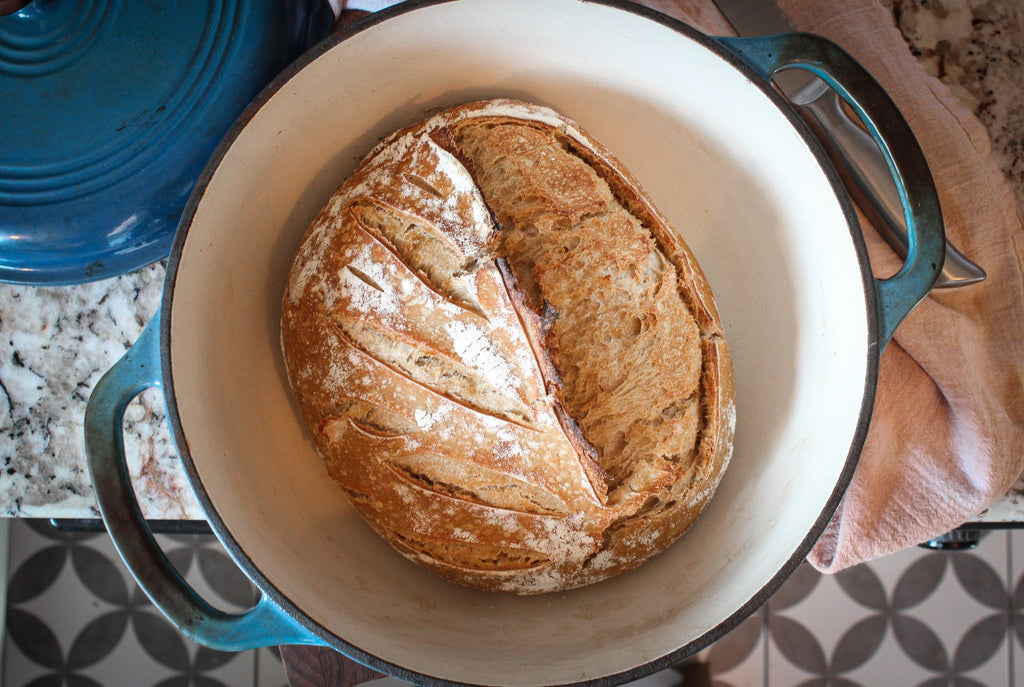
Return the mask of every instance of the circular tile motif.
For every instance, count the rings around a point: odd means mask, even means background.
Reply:
[[[230,664],[257,659],[255,652],[220,652],[199,646],[184,637],[154,607],[128,574],[105,534],[59,532],[44,522],[33,522],[29,525],[37,547],[10,571],[8,589],[7,639],[28,662],[44,673],[18,685],[46,686],[99,685],[91,672],[132,646],[153,666],[153,675],[172,675],[156,682],[145,682],[139,675],[137,684],[156,684],[166,687],[227,687],[235,683],[221,681],[217,676]],[[258,597],[254,586],[237,568],[213,536],[205,535],[159,536],[169,560],[189,583],[212,591],[208,601],[228,610],[250,606]],[[64,628],[64,632],[56,631],[66,619],[36,612],[37,607],[53,608],[60,604],[46,598],[54,594],[65,595],[76,603],[91,603],[97,611],[78,628]],[[263,652],[272,666],[271,675],[283,676],[283,669],[269,652]]]
[[[1024,578],[1016,585],[1013,599],[1003,578],[991,561],[976,552],[905,552],[903,568],[884,579],[870,562],[812,582],[807,578],[818,575],[810,569],[787,582],[776,597],[769,601],[768,627],[772,654],[809,677],[804,684],[859,684],[858,675],[874,675],[876,661],[893,662],[893,648],[907,674],[929,675],[919,685],[966,685],[983,684],[970,675],[1003,660],[998,653],[1007,646],[1008,629],[1013,627],[1019,641],[1024,642],[1024,620],[1013,623],[1015,601],[1024,600]],[[959,610],[946,616],[949,622],[934,623],[947,604]],[[821,630],[839,637],[828,646],[822,645]],[[881,659],[883,645],[890,648]]]

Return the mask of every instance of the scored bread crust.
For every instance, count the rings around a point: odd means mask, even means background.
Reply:
[[[310,226],[295,258],[282,302],[281,339],[289,381],[326,469],[368,523],[406,557],[455,582],[482,589],[532,594],[575,588],[630,570],[663,550],[690,526],[710,500],[731,455],[735,419],[732,365],[714,300],[697,260],[621,163],[574,122],[549,109],[512,100],[492,100],[454,107],[386,138],[371,151]],[[639,271],[637,284],[649,283],[646,305],[604,314],[627,327],[587,332],[588,311]],[[538,249],[539,241],[562,241],[574,235],[601,247]],[[572,263],[581,254],[617,263],[606,272]],[[582,286],[560,278],[576,269]],[[604,370],[593,367],[605,358],[615,361]]]

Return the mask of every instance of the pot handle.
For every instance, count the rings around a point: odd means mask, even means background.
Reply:
[[[148,387],[161,387],[160,342],[160,315],[159,310],[135,343],[99,381],[90,396],[85,415],[85,442],[89,468],[99,508],[115,547],[140,586],[158,608],[187,637],[210,648],[223,651],[237,651],[281,644],[322,644],[315,634],[291,617],[264,592],[254,607],[239,613],[227,613],[214,608],[187,584],[160,548],[142,515],[135,496],[126,460],[122,424],[125,410],[129,402]]]
[[[897,327],[933,287],[941,271],[945,256],[945,233],[937,191],[923,153],[909,125],[895,104],[879,83],[855,60],[836,44],[820,36],[804,33],[789,33],[749,38],[715,37],[716,41],[740,58],[767,82],[777,72],[791,67],[808,70],[828,84],[855,113],[880,150],[893,177],[903,210],[909,241],[906,261],[896,274],[886,279],[874,279],[880,351],[888,343]]]

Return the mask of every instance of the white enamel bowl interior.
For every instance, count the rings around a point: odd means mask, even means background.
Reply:
[[[801,547],[837,487],[855,439],[870,369],[864,278],[842,206],[808,146],[768,97],[719,56],[673,29],[617,8],[572,0],[462,0],[418,9],[385,21],[334,46],[286,82],[239,132],[198,203],[175,273],[169,334],[172,391],[186,446],[215,518],[253,569],[317,624],[373,657],[431,677],[482,684],[548,684],[589,680],[622,673],[657,660],[712,631],[757,596]],[[290,397],[279,349],[279,300],[294,251],[308,223],[377,138],[442,106],[501,95],[548,104],[573,117],[620,156],[700,258],[717,298],[734,359],[738,415],[734,459],[716,497],[699,522],[672,548],[636,572],[574,592],[525,598],[473,592],[444,581],[402,559],[365,526],[323,471]]]

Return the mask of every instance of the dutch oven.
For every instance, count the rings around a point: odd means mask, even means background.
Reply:
[[[154,602],[186,636],[221,650],[284,644],[324,644],[378,670],[412,682],[522,685],[623,683],[674,664],[722,636],[760,606],[801,562],[832,515],[855,467],[868,428],[881,353],[897,325],[931,288],[943,260],[944,238],[938,200],[924,158],[906,122],[876,82],[834,44],[803,33],[753,39],[710,38],[664,15],[626,3],[601,0],[457,0],[406,3],[370,16],[314,47],[261,93],[216,150],[191,196],[173,244],[160,311],[128,353],[97,383],[85,420],[90,466],[102,516],[123,558]],[[290,397],[279,346],[279,305],[291,259],[309,222],[378,138],[444,107],[492,97],[512,97],[553,107],[574,119],[620,157],[697,255],[715,293],[735,364],[737,419],[734,457],[717,495],[693,528],[668,550],[634,572],[574,591],[527,598],[480,592],[452,584],[403,559],[367,527],[326,474]],[[136,505],[123,455],[120,418],[128,401],[147,386],[162,386],[169,421],[185,471],[214,532],[262,594],[257,606],[238,615],[216,611],[185,585],[156,545]],[[836,88],[860,116],[887,156],[904,201],[912,246],[904,267],[888,279],[873,277],[853,205],[809,130],[769,84],[775,70],[808,68]]]

